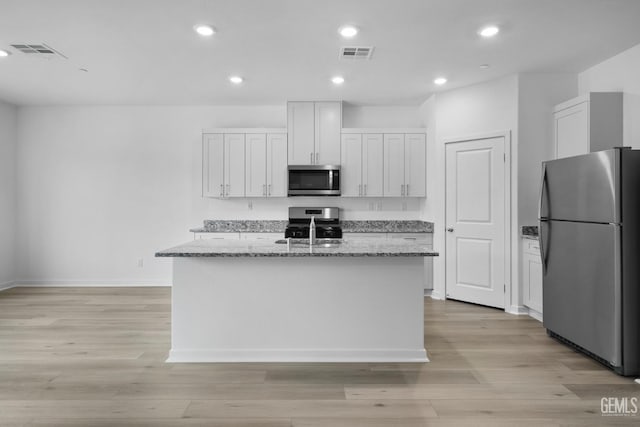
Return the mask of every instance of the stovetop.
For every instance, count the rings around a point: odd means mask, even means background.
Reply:
[[[340,223],[339,208],[320,208],[298,207],[289,207],[289,222],[286,227],[285,232],[285,238],[309,238],[310,221],[313,216],[316,227],[316,238],[325,238],[338,239],[342,238],[342,230]]]

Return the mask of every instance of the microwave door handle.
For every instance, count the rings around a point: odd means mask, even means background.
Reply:
[[[334,182],[333,175],[334,170],[330,170],[329,173],[329,190],[333,190],[333,180]]]

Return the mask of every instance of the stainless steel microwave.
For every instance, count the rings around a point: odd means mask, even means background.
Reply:
[[[288,165],[288,196],[340,196],[340,166],[336,165]]]

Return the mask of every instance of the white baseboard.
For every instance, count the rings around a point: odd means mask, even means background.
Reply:
[[[512,305],[505,309],[505,312],[516,315],[528,315],[529,313],[529,309],[524,306]]]
[[[431,291],[430,297],[435,300],[445,300],[445,296],[434,289]]]
[[[539,322],[543,322],[543,314],[533,309],[529,308],[528,311],[529,316],[539,321]]]
[[[35,281],[31,280],[20,280],[13,282],[13,287],[170,287],[171,283],[166,283],[155,281],[141,281],[137,280],[123,281],[101,280],[96,281],[94,280],[39,280]]]
[[[373,362],[378,363],[416,363],[429,362],[426,351],[422,349],[411,350],[345,349],[334,350],[306,349],[235,349],[217,350],[213,349],[197,350],[176,350],[172,349],[166,362],[170,363],[241,362],[284,362],[288,363],[299,362],[357,363]]]
[[[0,291],[10,289],[16,286],[16,285],[14,281],[8,281],[10,282],[0,283]]]

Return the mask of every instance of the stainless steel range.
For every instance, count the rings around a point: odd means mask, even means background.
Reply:
[[[289,221],[285,231],[285,238],[304,239],[310,238],[310,234],[312,219],[315,225],[315,239],[342,239],[342,229],[340,225],[340,208],[334,207],[289,207]]]

